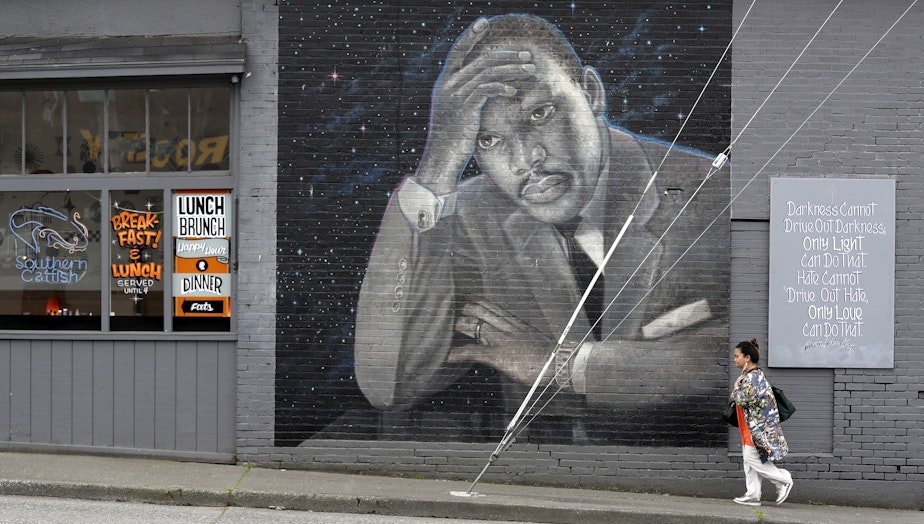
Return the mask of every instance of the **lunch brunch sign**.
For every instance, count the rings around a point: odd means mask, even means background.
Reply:
[[[179,191],[174,194],[173,235],[175,239],[175,255],[173,285],[173,295],[175,303],[175,315],[179,317],[230,317],[230,238],[232,234],[232,199],[229,191],[202,192],[198,191]]]
[[[833,179],[773,178],[771,182],[769,329],[769,365],[779,367],[859,368],[892,368],[894,359],[895,183],[890,179]]]

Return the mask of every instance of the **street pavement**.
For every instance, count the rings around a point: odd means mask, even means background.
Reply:
[[[44,453],[0,452],[0,495],[38,496],[192,506],[269,508],[283,510],[546,523],[807,523],[857,523],[922,524],[924,512],[920,511],[789,503],[778,506],[769,501],[757,508],[732,503],[733,493],[726,499],[698,498],[617,491],[480,483],[472,490],[471,482],[403,478],[231,465],[211,464],[154,459]]]

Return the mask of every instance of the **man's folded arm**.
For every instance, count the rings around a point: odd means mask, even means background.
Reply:
[[[385,214],[368,265],[360,293],[357,315],[354,351],[356,377],[362,391],[373,405],[380,408],[409,407],[422,398],[451,384],[461,372],[459,367],[445,364],[453,337],[454,297],[453,283],[449,258],[452,241],[451,227],[444,222],[454,204],[454,198],[438,198],[410,178],[394,195]]]
[[[724,327],[712,316],[707,302],[703,300],[678,307],[651,321],[642,327],[643,340],[624,340],[610,339],[600,342],[585,342],[578,347],[564,348],[557,360],[559,368],[555,381],[573,392],[585,395],[588,404],[604,406],[622,406],[629,407],[663,401],[665,394],[707,394],[713,381],[715,357],[722,348],[714,347],[717,334]],[[700,391],[697,384],[704,385]]]

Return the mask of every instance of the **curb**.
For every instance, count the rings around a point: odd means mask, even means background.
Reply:
[[[101,501],[131,502],[166,505],[212,507],[237,507],[319,512],[481,520],[504,520],[558,524],[583,524],[605,522],[616,522],[632,524],[728,524],[753,522],[755,518],[723,517],[713,515],[661,514],[616,508],[543,507],[514,503],[497,503],[480,500],[462,501],[439,501],[325,494],[303,494],[234,490],[221,491],[180,488],[133,487],[59,482],[42,482],[22,480],[0,480],[0,495],[53,497]]]
[[[5,495],[67,498],[104,501],[133,502],[167,505],[218,507],[228,506],[229,494],[205,490],[182,488],[156,488],[113,486],[94,484],[44,482],[13,480],[0,480],[0,494]]]

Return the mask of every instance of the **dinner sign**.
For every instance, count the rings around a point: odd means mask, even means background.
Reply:
[[[229,317],[231,312],[230,241],[232,230],[232,201],[230,191],[202,192],[198,191],[182,192],[178,191],[174,195],[173,235],[175,240],[175,254],[173,286],[173,294],[175,302],[175,315],[179,317]]]

